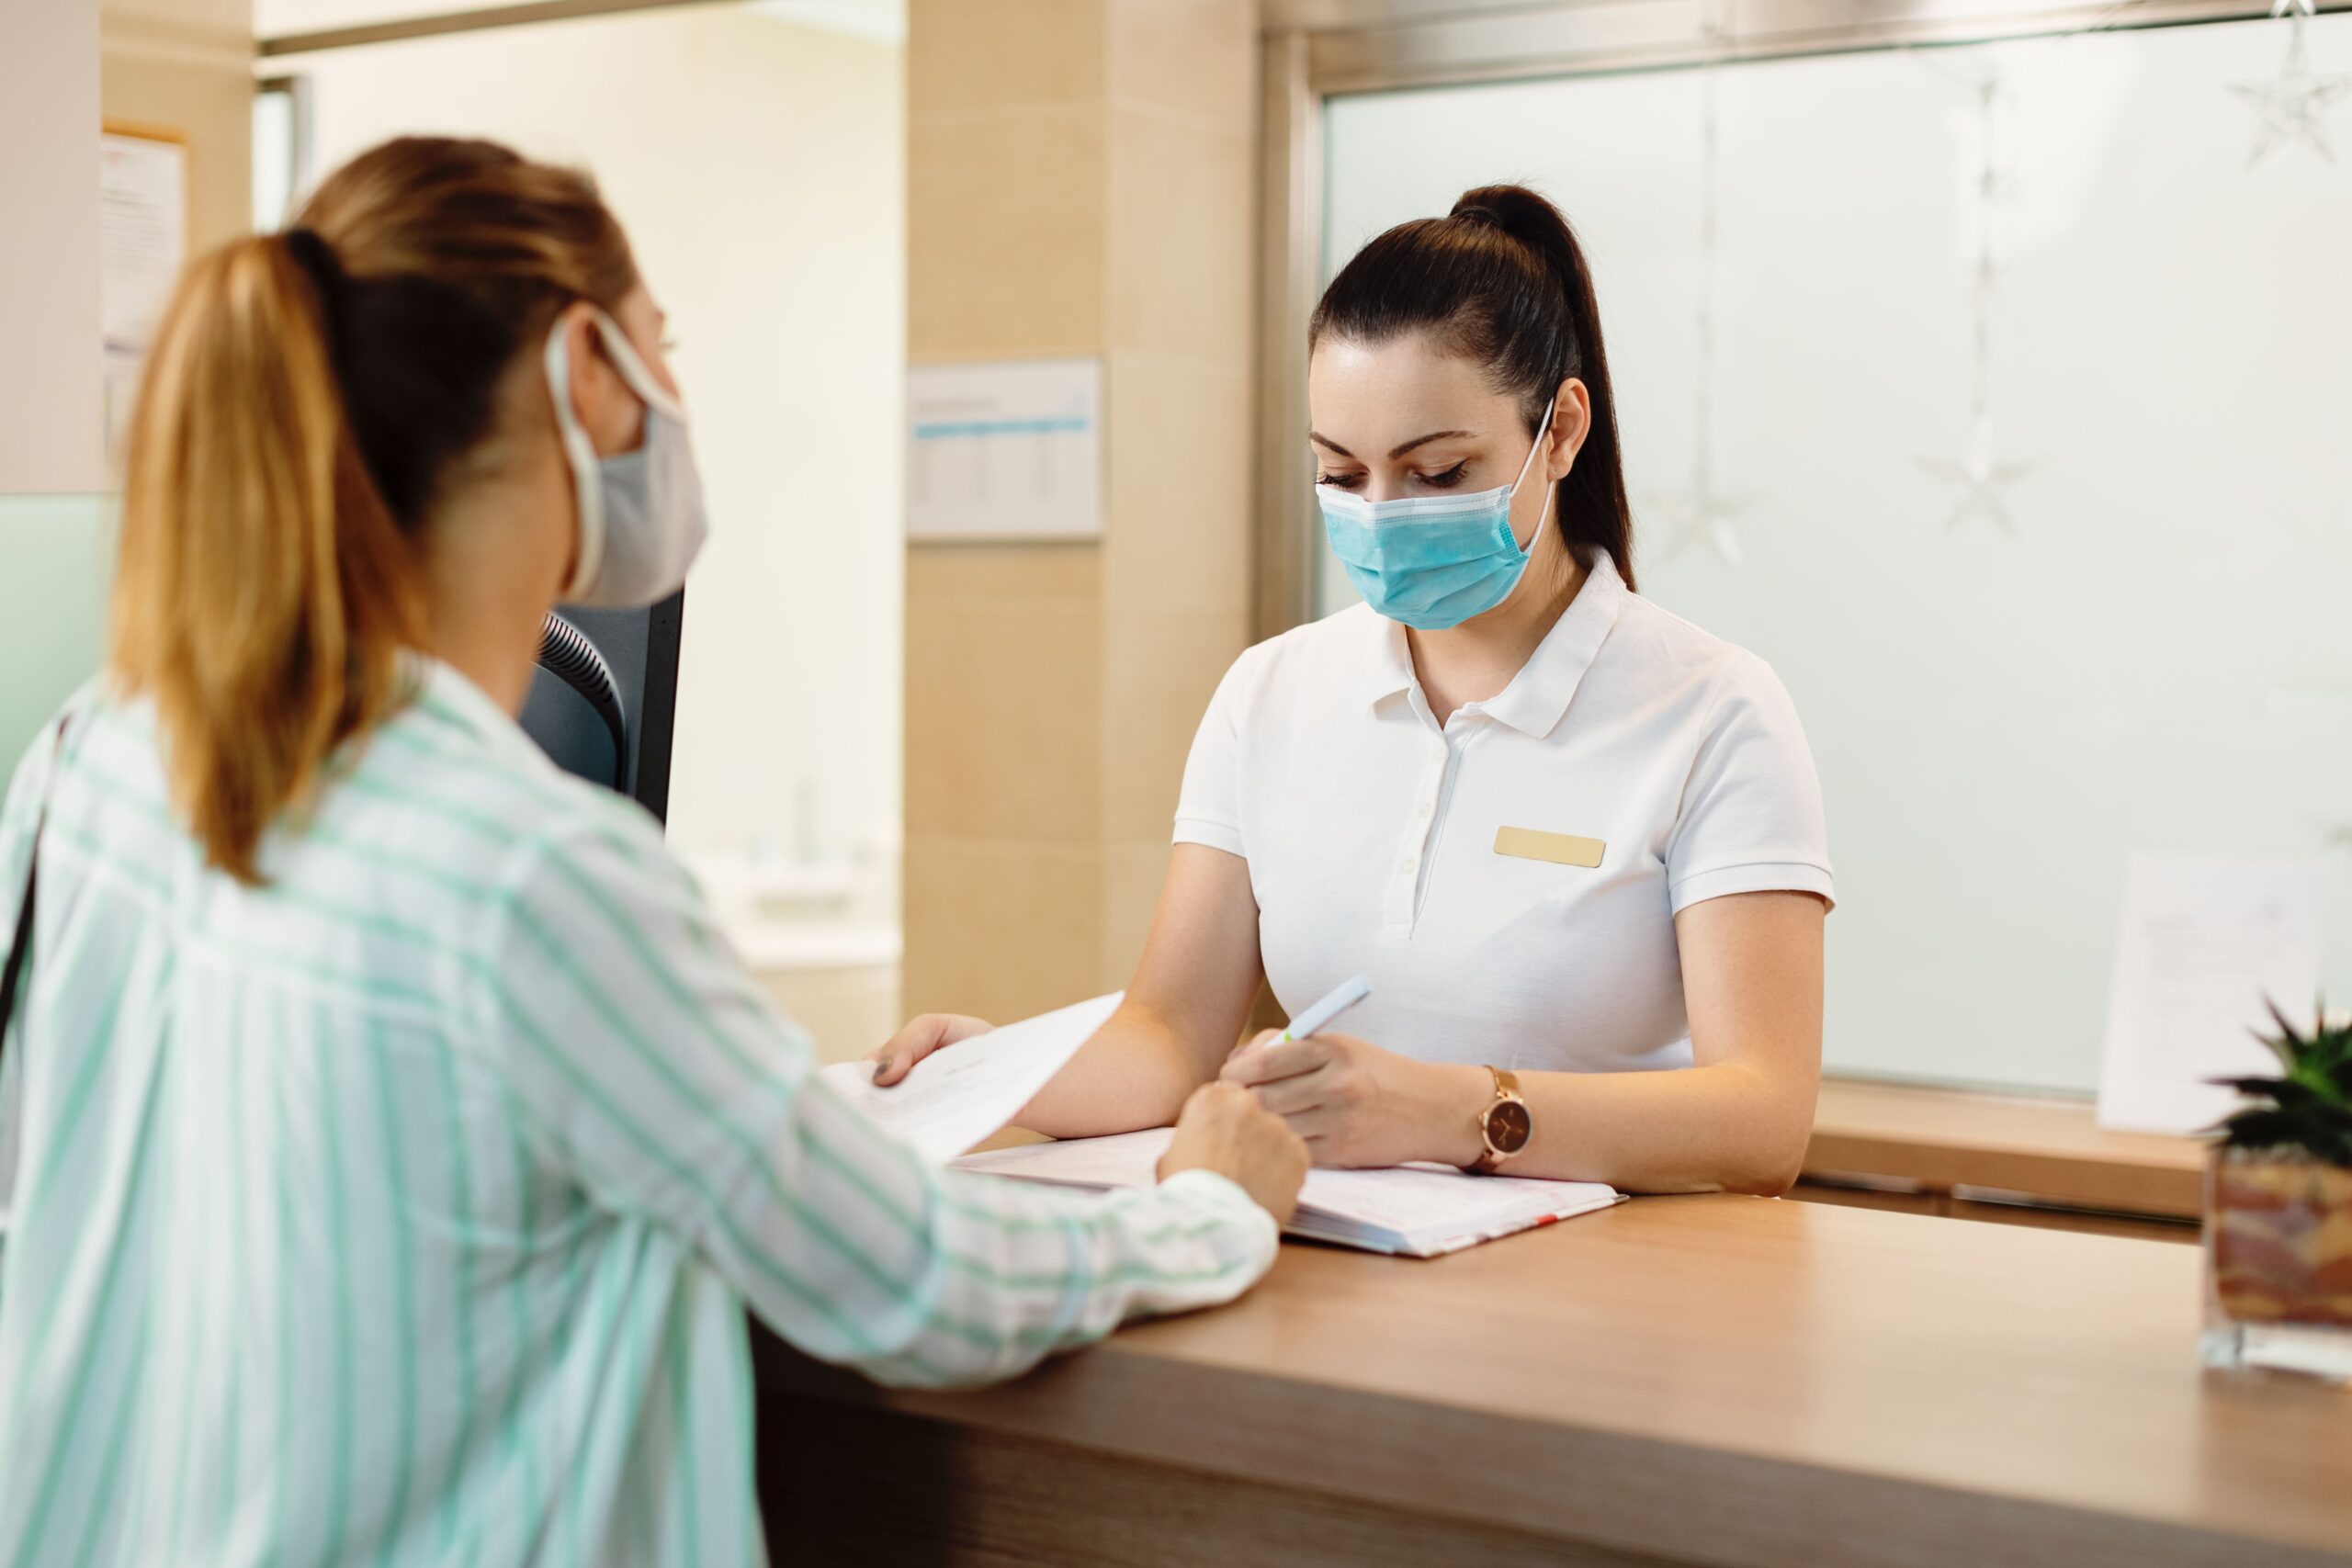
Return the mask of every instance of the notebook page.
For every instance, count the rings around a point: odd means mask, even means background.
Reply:
[[[1493,1235],[1614,1202],[1617,1194],[1606,1185],[1494,1176],[1483,1177],[1421,1166],[1375,1169],[1317,1169],[1310,1174],[1301,1195],[1302,1205],[1418,1246],[1469,1235]]]
[[[1433,1166],[1369,1169],[1312,1169],[1307,1175],[1298,1201],[1305,1228],[1331,1239],[1350,1239],[1350,1233],[1391,1237],[1413,1250],[1464,1237],[1498,1235],[1613,1203],[1618,1196],[1608,1185],[1504,1177],[1476,1177]],[[979,1153],[953,1162],[961,1169],[1106,1190],[1150,1185],[1173,1133],[1166,1128],[1097,1138],[1066,1140]],[[1327,1215],[1335,1224],[1310,1223]]]
[[[954,1168],[1061,1184],[1106,1189],[1150,1186],[1157,1182],[1157,1163],[1172,1139],[1173,1128],[1161,1128],[1102,1137],[1062,1140],[981,1152],[951,1162]]]

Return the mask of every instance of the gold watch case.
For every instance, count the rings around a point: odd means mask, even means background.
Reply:
[[[1519,1092],[1516,1076],[1505,1070],[1489,1066],[1495,1084],[1495,1097],[1480,1113],[1480,1130],[1484,1147],[1480,1157],[1470,1168],[1476,1173],[1489,1173],[1525,1149],[1532,1135],[1532,1111]]]

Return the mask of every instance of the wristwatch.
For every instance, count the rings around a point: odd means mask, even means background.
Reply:
[[[1504,1069],[1489,1066],[1494,1080],[1495,1097],[1480,1112],[1479,1122],[1484,1149],[1478,1159],[1465,1169],[1476,1174],[1490,1174],[1525,1149],[1532,1135],[1532,1122],[1530,1109],[1520,1094],[1516,1076]]]

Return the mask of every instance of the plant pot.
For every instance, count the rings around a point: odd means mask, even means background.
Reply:
[[[2276,1368],[2352,1381],[2352,1168],[2332,1165],[2298,1151],[2222,1148],[2208,1168],[2204,1227],[2207,1297],[2204,1359],[2215,1366]]]

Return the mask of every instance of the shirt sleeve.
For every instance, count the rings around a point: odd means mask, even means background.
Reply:
[[[1835,902],[1819,778],[1792,699],[1769,665],[1745,654],[1726,667],[1699,744],[1666,858],[1671,908],[1675,913],[1707,899],[1746,892],[1792,890],[1812,893]]]
[[[1203,844],[1247,860],[1240,810],[1242,690],[1252,654],[1246,652],[1225,674],[1196,731],[1183,775],[1173,836],[1173,842]]]
[[[645,824],[614,819],[532,846],[503,877],[486,947],[496,962],[483,1001],[485,1031],[545,1156],[610,1212],[645,1217],[689,1241],[775,1332],[806,1352],[896,1383],[947,1387],[1010,1377],[1051,1353],[1098,1339],[1125,1317],[1216,1304],[1237,1297],[1270,1268],[1279,1239],[1272,1219],[1227,1179],[1190,1172],[1152,1189],[1102,1198],[938,1170],[874,1126],[814,1075],[808,1040],[775,1010],[715,927],[698,891]]]

